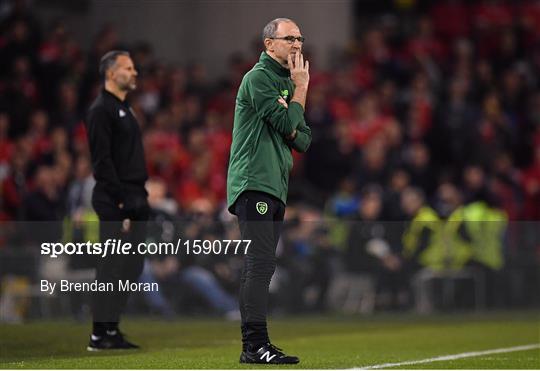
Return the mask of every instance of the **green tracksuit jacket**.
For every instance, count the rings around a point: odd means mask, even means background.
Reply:
[[[290,77],[290,72],[263,51],[259,61],[243,78],[236,99],[233,134],[227,180],[227,198],[229,210],[235,212],[231,208],[240,194],[247,190],[261,191],[276,197],[286,204],[289,176],[293,164],[291,151],[294,149],[300,152],[306,152],[311,142],[311,131],[305,121],[302,105],[291,101],[294,91],[294,85]],[[277,101],[281,95],[288,103],[287,109]],[[286,139],[296,129],[296,138],[292,141]]]

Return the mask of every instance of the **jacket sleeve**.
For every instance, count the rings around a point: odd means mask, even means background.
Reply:
[[[123,188],[113,163],[111,150],[112,148],[112,130],[113,120],[103,107],[97,107],[88,111],[87,120],[88,137],[94,173],[96,180],[105,184],[105,188],[113,197],[118,202],[122,202],[124,197]]]
[[[269,124],[279,133],[284,136],[290,135],[304,120],[304,112],[302,106],[296,102],[290,102],[287,109],[278,102],[279,93],[265,72],[254,70],[246,78],[246,82],[252,104],[258,116],[265,122]]]
[[[312,139],[311,129],[304,122],[297,127],[297,131],[295,139],[291,141],[288,141],[291,147],[297,151],[303,153],[307,151],[311,143]]]

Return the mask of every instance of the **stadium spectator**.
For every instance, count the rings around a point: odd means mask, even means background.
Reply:
[[[363,189],[357,215],[351,219],[347,251],[344,257],[348,271],[356,275],[364,276],[367,294],[373,296],[366,300],[372,302],[362,305],[364,311],[369,312],[374,310],[376,293],[384,291],[392,291],[396,276],[394,273],[400,271],[401,263],[393,243],[396,236],[391,236],[392,231],[391,224],[384,222],[382,190],[375,186],[368,186]]]
[[[160,291],[148,292],[144,293],[145,298],[151,309],[160,314],[170,317],[176,313],[175,304],[178,298],[190,291],[216,312],[222,314],[229,319],[239,319],[239,312],[237,302],[221,285],[213,272],[197,264],[190,254],[184,251],[182,254],[163,257],[157,256],[146,260],[145,267],[139,279],[140,282],[159,282],[169,288],[169,297]],[[178,216],[178,206],[175,201],[167,196],[167,190],[165,182],[156,178],[148,180],[146,187],[149,195],[149,204],[151,208],[149,232],[150,240],[157,242],[176,242],[180,226],[177,220]],[[207,240],[212,240],[208,234],[203,233],[199,235],[194,235],[192,241],[196,239]]]

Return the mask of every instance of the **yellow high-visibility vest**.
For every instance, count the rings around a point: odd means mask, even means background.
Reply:
[[[426,206],[421,208],[411,223],[408,229],[403,235],[404,257],[411,257],[417,249],[420,242],[420,238],[423,230],[427,229],[430,233],[428,245],[419,255],[418,260],[421,265],[435,270],[452,269],[460,269],[470,260],[472,253],[470,245],[459,234],[459,228],[463,220],[462,215],[464,211],[460,208],[456,209],[446,221],[441,219],[435,211]]]
[[[484,202],[479,201],[467,205],[464,209],[464,217],[466,229],[471,238],[472,254],[472,259],[494,270],[499,270],[504,266],[503,245],[504,235],[508,222],[508,217],[503,211],[490,207]]]

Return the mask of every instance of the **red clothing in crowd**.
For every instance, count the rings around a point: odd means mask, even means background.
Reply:
[[[383,133],[387,126],[391,123],[392,119],[390,117],[379,115],[370,120],[359,121],[354,120],[350,122],[350,131],[354,139],[355,143],[358,147],[362,147],[380,134]]]
[[[471,30],[470,17],[470,11],[468,6],[462,3],[451,1],[439,3],[433,6],[430,13],[431,19],[433,22],[436,33],[445,39],[450,41],[469,35]]]
[[[539,160],[523,172],[522,182],[524,191],[524,207],[523,216],[525,220],[540,220],[540,158]]]

